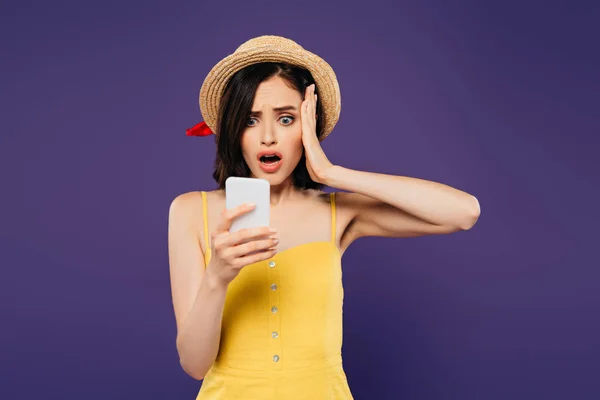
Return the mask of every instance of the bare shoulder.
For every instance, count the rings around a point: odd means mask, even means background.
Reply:
[[[197,234],[199,238],[202,237],[203,216],[202,203],[202,191],[191,191],[177,195],[171,202],[169,212],[169,218],[170,224],[181,224],[186,226]],[[220,201],[222,195],[218,189],[213,191],[206,191],[207,197],[207,202],[210,204]]]
[[[193,211],[201,210],[202,200],[202,191],[191,191],[184,193],[180,194],[173,199],[171,203],[171,207],[184,208],[190,211],[195,210]],[[224,197],[222,190],[214,190],[212,191],[205,191],[208,201],[215,200],[219,200]]]
[[[184,229],[188,231],[195,231],[199,220],[202,218],[201,211],[201,192],[188,192],[177,195],[171,202],[169,209],[169,225],[170,229]]]
[[[336,225],[335,229],[336,233],[336,242],[342,253],[345,251],[352,241],[351,239],[349,240],[347,233],[353,222],[355,215],[356,215],[357,203],[360,203],[360,197],[354,193],[338,191],[334,190],[335,212],[335,217]],[[331,199],[330,193],[322,191],[313,190],[312,196],[315,198],[313,199],[328,208],[330,207]]]
[[[338,192],[336,195],[336,205],[340,214],[344,215],[347,218],[349,227],[353,223],[359,214],[365,210],[380,207],[388,207],[388,206],[373,198],[359,193],[349,192]]]
[[[343,218],[347,218],[351,219],[354,214],[362,207],[368,207],[374,204],[377,201],[369,197],[351,192],[334,191],[335,197],[336,213]],[[329,206],[331,199],[330,193],[319,190],[310,189],[305,190],[306,196],[310,198],[310,200],[325,205]]]
[[[193,215],[197,213],[199,208],[198,205],[201,205],[201,192],[197,191],[191,191],[193,192],[188,192],[177,195],[171,202],[170,206],[169,213],[175,217],[188,217]]]
[[[364,195],[352,192],[336,192],[336,204],[343,208],[352,209],[363,206],[367,206],[377,201],[374,199]]]

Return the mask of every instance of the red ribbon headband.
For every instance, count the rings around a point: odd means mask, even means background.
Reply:
[[[214,134],[204,121],[197,124],[190,128],[186,129],[186,135],[189,136],[208,136]]]

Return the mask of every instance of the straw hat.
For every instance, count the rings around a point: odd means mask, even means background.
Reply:
[[[333,129],[339,118],[341,107],[341,99],[339,85],[334,71],[327,62],[315,54],[307,50],[292,40],[284,37],[271,35],[265,35],[248,40],[238,47],[234,52],[217,63],[208,74],[204,81],[199,94],[199,107],[205,121],[186,131],[189,136],[203,136],[216,133],[219,101],[230,78],[238,71],[249,65],[261,62],[283,62],[303,67],[311,73],[316,83],[317,91],[325,116],[324,127],[320,140],[325,139]]]

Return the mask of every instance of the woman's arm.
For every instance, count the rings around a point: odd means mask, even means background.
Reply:
[[[201,380],[212,365],[217,356],[220,342],[222,316],[227,288],[221,284],[211,280],[205,272],[205,263],[196,228],[203,225],[194,203],[198,203],[193,193],[186,193],[175,198],[171,204],[169,212],[168,239],[169,257],[172,298],[177,326],[177,335],[176,344],[181,366],[187,374],[196,379]]]
[[[340,205],[351,211],[350,223],[345,234],[350,242],[362,236],[378,236],[401,237],[448,233],[470,229],[476,222],[480,214],[479,201],[472,195],[441,183],[415,178],[358,171],[335,165],[330,167],[320,178],[328,186],[348,191],[353,193],[340,193]]]
[[[349,243],[361,236],[386,236],[393,237],[448,233],[460,230],[469,230],[479,218],[480,210],[478,201],[474,196],[446,185],[421,179],[358,171],[331,164],[325,154],[316,134],[316,107],[317,97],[314,91],[314,85],[307,87],[301,109],[302,131],[302,140],[305,152],[307,169],[312,179],[328,186],[348,191],[354,193],[339,193],[340,206],[350,213],[349,223],[342,237],[341,248],[346,248]]]

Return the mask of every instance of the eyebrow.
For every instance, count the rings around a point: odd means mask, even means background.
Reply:
[[[296,107],[291,105],[286,105],[288,106],[284,106],[275,108],[272,109],[276,112],[278,112],[290,110],[296,111],[297,109]],[[253,116],[258,116],[262,115],[262,112],[260,111],[251,111],[250,115]]]

